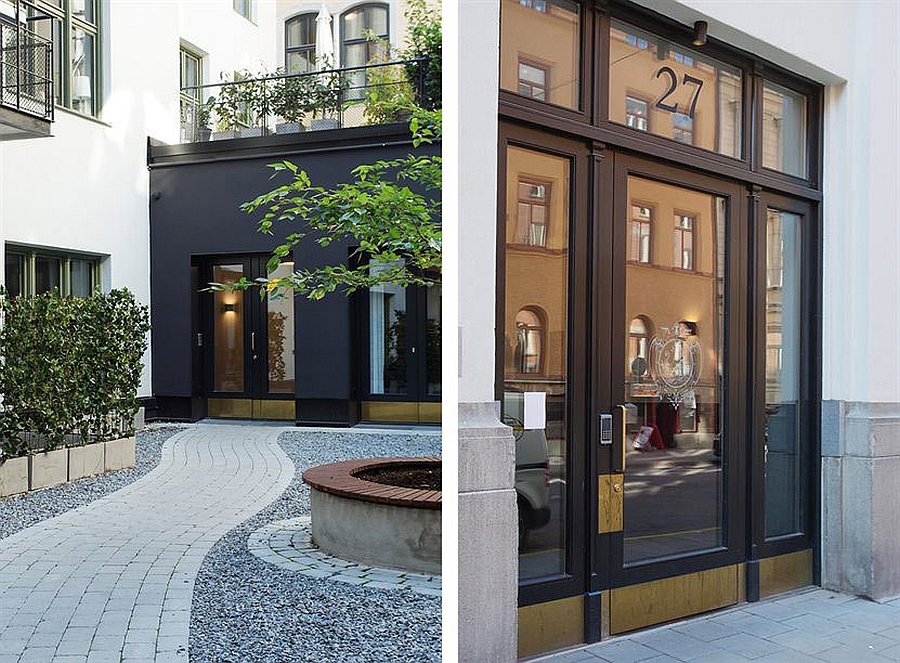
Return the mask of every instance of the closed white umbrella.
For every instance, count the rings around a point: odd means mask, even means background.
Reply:
[[[325,4],[323,3],[317,16],[316,21],[316,62],[319,70],[330,68],[334,65],[334,45],[332,29],[332,18]]]

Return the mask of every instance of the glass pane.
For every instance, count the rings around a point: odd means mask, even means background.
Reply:
[[[290,48],[305,45],[314,45],[316,32],[315,27],[315,14],[306,14],[299,17],[289,20],[286,25],[286,46]]]
[[[368,7],[366,10],[366,17],[367,29],[372,31],[376,35],[383,36],[387,35],[388,29],[388,16],[387,9],[383,7]]]
[[[366,28],[364,20],[364,12],[362,8],[359,8],[346,13],[342,16],[343,26],[343,40],[355,40],[364,38]]]
[[[31,30],[42,37],[51,41],[53,52],[52,73],[53,77],[54,99],[57,104],[62,104],[61,89],[61,77],[62,49],[60,44],[62,23],[60,19],[49,17],[33,7],[27,7],[28,25]]]
[[[566,573],[567,489],[568,439],[566,418],[568,262],[570,159],[516,147],[507,149],[505,280],[505,338],[503,420],[513,428],[516,441],[516,486],[519,510],[519,575],[522,580]],[[523,220],[517,217],[524,206],[519,202],[533,192],[541,202],[546,222],[541,230],[542,247],[522,238]],[[543,408],[546,417],[534,416]]]
[[[35,261],[35,293],[39,294],[53,290],[59,290],[60,284],[60,260],[56,258],[41,256],[36,256]]]
[[[407,394],[407,343],[406,288],[391,284],[384,284],[369,290],[370,384],[370,394]]]
[[[277,297],[270,292],[267,296],[267,348],[268,392],[273,393],[293,394],[295,382],[294,339],[294,300],[291,294]],[[282,262],[276,270],[268,273],[268,279],[288,277],[294,270],[294,262]]]
[[[5,253],[5,287],[9,296],[13,297],[18,296],[24,293],[25,256],[21,254],[10,252]]]
[[[92,278],[94,265],[91,261],[74,259],[70,261],[70,272],[69,276],[70,286],[70,295],[77,297],[88,297],[92,292],[93,280]]]
[[[580,6],[569,0],[536,1],[530,0],[501,0],[501,88],[570,108],[580,108]]]
[[[95,22],[95,17],[94,0],[72,0],[72,15],[83,20],[91,23]]]
[[[311,49],[309,50],[290,52],[286,54],[287,61],[286,62],[287,73],[291,74],[312,72],[314,69],[314,59],[315,51]]]
[[[801,531],[800,430],[800,324],[801,216],[770,209],[767,213],[766,261],[767,267],[766,308],[766,378],[765,439],[766,537],[772,537]]]
[[[808,176],[806,151],[807,133],[807,101],[805,96],[767,81],[764,84],[763,119],[763,166],[789,174],[804,178]]]
[[[609,120],[634,128],[733,157],[741,157],[742,99],[742,76],[740,70],[621,22],[612,20],[610,37]],[[641,100],[649,101],[648,118],[635,112]]]
[[[723,444],[722,395],[724,352],[725,276],[724,261],[725,199],[683,188],[633,177],[627,181],[631,210],[652,206],[656,220],[690,217],[694,247],[691,258],[698,273],[673,272],[667,263],[650,266],[626,263],[626,315],[625,380],[627,442],[624,509],[624,557],[626,565],[722,546],[722,470]],[[677,242],[688,231],[657,232],[653,253],[659,256],[672,256]]]
[[[243,293],[219,291],[213,293],[214,344],[213,387],[215,391],[244,393]],[[229,265],[214,265],[213,270],[213,281],[217,283],[234,283],[243,276],[243,267],[240,263]]]
[[[426,367],[427,395],[441,395],[441,342],[442,320],[442,289],[440,285],[436,285],[427,289],[426,293],[427,301],[426,356]]]
[[[94,59],[95,55],[94,46],[94,37],[74,27],[72,33],[72,99],[73,109],[84,114],[93,115],[95,110]]]

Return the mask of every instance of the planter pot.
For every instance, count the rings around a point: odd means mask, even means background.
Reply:
[[[276,125],[276,134],[285,134],[303,132],[305,131],[305,126],[298,122],[294,122],[292,123],[284,123]]]
[[[105,460],[104,445],[100,443],[82,446],[72,447],[68,449],[69,456],[68,461],[68,480],[72,481],[86,477],[100,474],[104,472],[105,466]]]
[[[64,448],[46,452],[29,455],[30,473],[30,489],[34,490],[64,483],[68,480],[68,450]]]
[[[247,127],[239,129],[239,135],[241,138],[256,137],[262,136],[262,127]]]
[[[322,118],[311,120],[310,125],[310,131],[320,130],[335,129],[340,128],[340,121],[335,118]]]
[[[234,128],[229,130],[212,132],[211,137],[212,140],[225,140],[234,139],[238,137],[238,132]]]
[[[198,133],[199,135],[199,140],[202,142],[207,142],[210,140],[212,132],[210,128],[201,128]]]
[[[26,492],[28,491],[28,469],[29,461],[27,456],[10,458],[0,464],[0,498]]]
[[[117,470],[125,468],[134,467],[135,463],[135,437],[130,437],[104,442],[105,470],[110,471]]]

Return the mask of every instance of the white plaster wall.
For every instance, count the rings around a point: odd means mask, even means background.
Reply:
[[[497,113],[499,81],[499,1],[459,0],[459,36],[459,70],[458,128],[459,136],[458,178],[459,314],[459,401],[465,403],[490,402],[494,400],[495,342],[497,188]]]
[[[231,0],[193,0],[182,2],[159,0],[107,0],[103,2],[104,24],[104,104],[100,123],[57,109],[52,138],[0,143],[0,242],[10,242],[108,255],[102,266],[103,287],[129,287],[143,303],[149,304],[149,179],[146,160],[147,136],[170,142],[179,142],[179,47],[182,39],[209,53],[206,70],[217,81],[219,71],[256,67],[256,63],[275,58],[275,0],[258,0],[255,25],[233,11]],[[149,352],[139,394],[150,395]]]

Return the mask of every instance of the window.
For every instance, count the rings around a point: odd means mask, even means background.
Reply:
[[[675,113],[672,118],[673,124],[673,139],[686,144],[693,144],[693,119],[687,115],[679,113]]]
[[[647,102],[630,96],[626,96],[626,126],[642,131],[647,131],[649,124],[649,111]]]
[[[542,362],[542,348],[543,326],[540,316],[535,311],[528,309],[522,309],[516,316],[516,364],[518,372],[524,374],[541,374]]]
[[[634,378],[642,378],[648,374],[649,340],[652,327],[648,320],[641,315],[632,319],[629,328],[629,350],[628,354],[629,360],[628,366],[631,374]]]
[[[233,9],[239,14],[249,21],[253,21],[253,4],[252,0],[233,0]]]
[[[196,127],[195,115],[202,100],[202,91],[199,86],[203,84],[202,69],[202,57],[182,47],[180,53],[180,94],[182,138],[185,142],[195,140],[195,130],[203,127]]]
[[[576,110],[580,108],[581,40],[581,4],[567,0],[501,0],[500,85],[502,89],[544,102]],[[552,85],[547,81],[552,78]]]
[[[287,20],[285,24],[285,59],[284,64],[286,73],[291,74],[311,72],[315,69],[316,32],[316,13],[305,13]]]
[[[631,240],[629,256],[629,261],[649,264],[651,261],[651,254],[650,249],[652,218],[652,210],[648,207],[636,205],[632,205]]]
[[[808,176],[808,170],[806,149],[807,133],[807,101],[805,96],[768,81],[764,81],[762,143],[762,165],[767,168],[804,178]]]
[[[33,0],[33,4],[26,5],[26,19],[31,30],[53,42],[53,61],[54,94],[57,105],[68,108],[85,115],[98,116],[100,111],[99,93],[101,89],[99,77],[101,69],[99,65],[100,39],[98,4],[95,0]]]
[[[547,224],[550,214],[550,183],[536,180],[525,179],[520,181],[518,187],[518,197],[516,235],[515,240],[519,243],[531,246],[545,247],[547,240]]]
[[[519,78],[518,87],[519,94],[544,101],[547,97],[548,84],[547,83],[548,71],[546,67],[520,59],[518,67],[518,74]]]
[[[693,232],[694,228],[694,217],[687,215],[682,215],[676,214],[675,219],[674,253],[673,260],[674,267],[685,270],[693,270],[694,260]]]
[[[361,67],[372,61],[386,56],[383,45],[377,41],[368,40],[367,35],[371,34],[385,41],[389,41],[389,30],[388,9],[386,5],[376,4],[368,4],[355,7],[341,15],[341,68]],[[364,99],[367,80],[366,71],[355,71],[343,76],[348,84],[347,98],[351,100]]]
[[[79,297],[88,296],[99,287],[99,270],[100,262],[98,258],[50,250],[33,250],[7,245],[5,253],[5,287],[11,296],[40,294],[55,290],[64,295]]]

